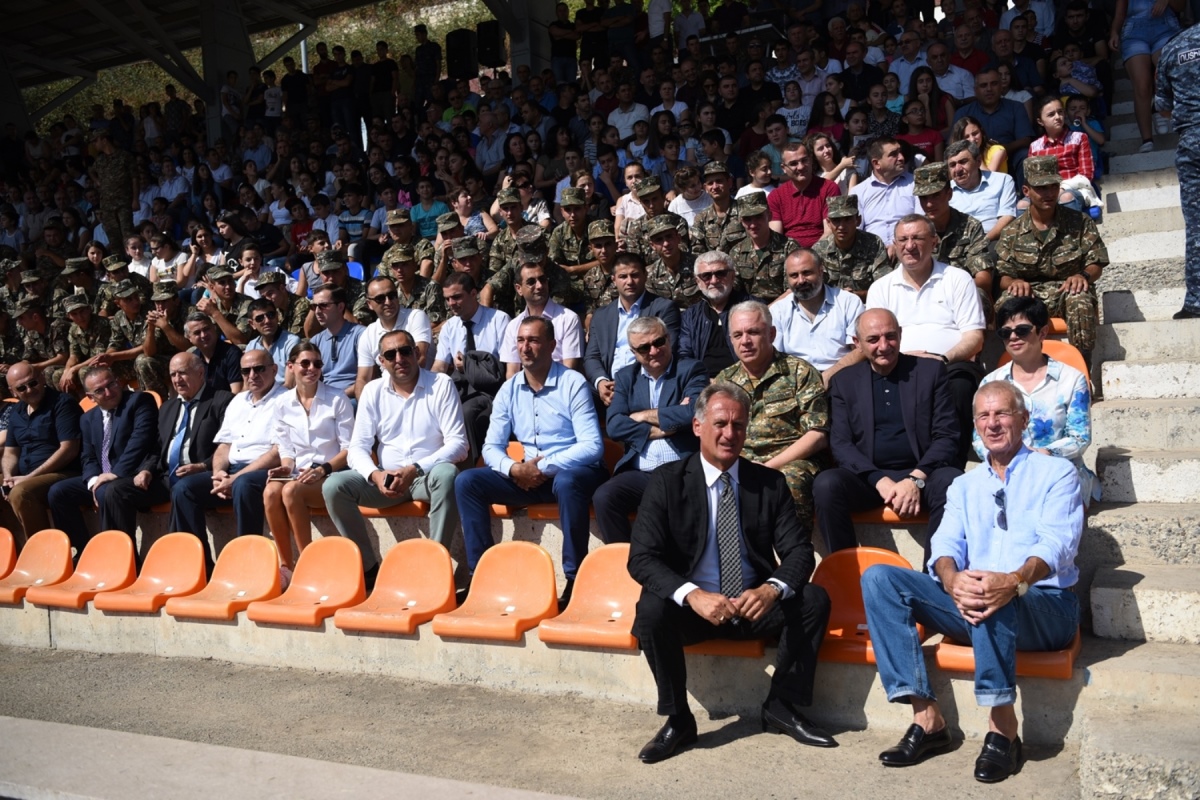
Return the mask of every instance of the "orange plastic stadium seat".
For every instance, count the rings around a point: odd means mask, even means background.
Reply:
[[[272,599],[253,602],[247,607],[247,617],[256,622],[295,626],[315,627],[340,609],[361,603],[366,597],[365,583],[360,549],[351,540],[335,536],[320,539],[307,546],[298,559],[292,579],[287,590],[282,595]]]
[[[1051,317],[1050,322],[1050,335],[1057,335],[1062,336],[1067,335],[1068,331],[1067,321],[1063,318]]]
[[[1087,377],[1089,389],[1092,388],[1091,374],[1089,366],[1078,349],[1069,343],[1064,341],[1047,339],[1043,343],[1043,353],[1048,356],[1068,365],[1083,373]],[[1011,361],[1011,357],[1006,350],[998,360],[997,366],[1003,366]],[[1056,320],[1052,319],[1052,333],[1059,333],[1053,329],[1053,324]],[[1062,333],[1066,332],[1064,322]]]
[[[492,515],[499,518],[511,518],[516,512],[520,510],[520,506],[512,506],[501,504],[491,504],[491,511]],[[508,442],[507,453],[509,457],[516,461],[522,461],[524,457],[523,445],[518,441]],[[557,504],[539,504],[542,505],[553,505],[554,510],[552,518],[557,518]]]
[[[263,536],[247,535],[233,539],[223,549],[214,568],[212,578],[205,588],[190,596],[169,598],[165,606],[166,613],[175,617],[182,617],[229,620],[253,602],[277,597],[280,593],[280,577],[278,551],[273,541]]]
[[[17,559],[14,537],[10,530],[0,527],[0,578],[6,577],[13,569]]]
[[[411,635],[417,627],[441,613],[453,610],[456,606],[453,565],[449,552],[442,544],[423,538],[403,540],[391,548],[381,564],[374,590],[366,601],[354,606],[337,610],[334,616],[334,625],[343,630],[383,632]]]
[[[151,506],[149,510],[152,513],[170,513],[172,506],[169,500],[163,503]]]
[[[72,572],[71,544],[66,533],[57,529],[48,529],[35,534],[24,545],[9,575],[0,581],[0,604],[18,604],[25,596],[28,589],[32,587],[52,585],[65,580]]]
[[[1016,674],[1023,677],[1036,677],[1066,680],[1071,678],[1076,657],[1080,652],[1082,644],[1081,636],[1078,629],[1075,636],[1068,648],[1057,651],[1037,652],[1017,651]],[[972,646],[957,643],[949,639],[945,639],[934,648],[935,662],[939,668],[949,671],[974,673],[975,665]]]
[[[415,517],[424,517],[428,515],[429,509],[429,503],[422,501],[412,501],[385,508],[376,508],[360,507],[360,511],[365,518]]]
[[[924,524],[928,524],[928,514],[924,511],[912,517],[902,518],[891,508],[887,506],[881,506],[877,508],[853,513],[852,521],[857,524],[884,524],[902,526],[908,526]]]
[[[146,390],[146,393],[152,396],[155,400],[157,406],[161,408],[163,401],[162,397],[157,392],[150,390]]]
[[[758,658],[762,657],[765,653],[765,639],[739,640],[713,639],[684,647],[685,652],[690,654]]]
[[[559,508],[557,503],[542,503],[529,505],[526,509],[528,518],[532,520],[555,520],[559,518]],[[619,443],[603,438],[603,461],[611,476],[617,463],[624,454],[624,447]],[[594,509],[591,509],[591,516],[594,517]],[[510,443],[510,455],[512,448]]]
[[[629,574],[627,566],[630,545],[626,543],[614,543],[602,547],[587,555],[580,566],[569,605],[561,615],[542,621],[538,627],[538,637],[545,643],[620,649],[637,649],[637,642],[631,631],[641,587]]]
[[[546,550],[532,543],[513,541],[498,544],[486,550],[477,565],[468,597],[462,606],[453,611],[436,615],[433,619],[432,631],[442,637],[519,641],[523,632],[535,627],[543,620],[557,614],[557,592],[553,560]]]
[[[911,563],[894,551],[870,547],[859,547],[836,551],[823,559],[817,567],[812,577],[812,583],[825,589],[831,601],[831,610],[826,635],[819,656],[821,660],[843,663],[862,664],[876,663],[868,629],[861,587],[862,574],[871,566],[881,563],[912,570]],[[919,638],[925,639],[923,628],[918,624]]]
[[[120,589],[132,584],[136,577],[135,551],[133,539],[123,532],[110,530],[99,533],[90,539],[79,558],[77,566],[71,577],[57,584],[31,587],[26,594],[27,600],[38,605],[81,609],[100,592],[106,589]]]
[[[177,532],[162,537],[153,544],[148,552],[140,574],[134,582],[123,589],[102,592],[96,595],[93,604],[95,608],[106,611],[153,613],[158,612],[169,598],[194,594],[205,586],[204,546],[199,538],[189,533]]]
[[[96,403],[89,397],[86,396],[79,400],[79,404],[83,412],[86,412],[96,407]]]

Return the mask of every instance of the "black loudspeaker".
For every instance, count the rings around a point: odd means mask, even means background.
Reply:
[[[507,60],[504,31],[500,23],[496,20],[488,20],[478,24],[476,29],[478,49],[478,58],[479,64],[495,69],[506,66]]]
[[[448,33],[446,37],[446,46],[447,72],[449,77],[453,79],[470,79],[478,77],[479,62],[477,54],[476,32],[469,29],[457,29]]]

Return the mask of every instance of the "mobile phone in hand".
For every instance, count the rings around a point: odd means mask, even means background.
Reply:
[[[398,481],[399,477],[397,473],[391,473],[385,478],[384,488],[391,490],[394,486],[394,484]]]

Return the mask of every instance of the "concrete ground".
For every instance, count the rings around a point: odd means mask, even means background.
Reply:
[[[783,736],[761,735],[757,718],[700,719],[700,744],[667,762],[647,767],[635,755],[661,723],[651,707],[496,691],[480,687],[416,684],[390,678],[244,666],[214,661],[0,648],[0,715],[71,724],[577,797],[772,798],[926,798],[952,795],[961,800],[974,797],[1079,798],[1077,749],[1028,749],[1023,772],[998,787],[978,784],[969,776],[980,743],[970,742],[914,768],[890,771],[877,764],[877,753],[895,742],[903,731],[836,731],[841,747],[829,751],[802,747]]]

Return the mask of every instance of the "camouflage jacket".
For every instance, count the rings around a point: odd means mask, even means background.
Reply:
[[[112,334],[112,326],[109,320],[101,317],[93,311],[90,323],[86,329],[81,329],[78,325],[71,323],[68,335],[69,357],[78,362],[83,362],[97,355],[107,352],[110,345]]]
[[[125,205],[129,205],[133,198],[132,181],[136,165],[133,155],[117,147],[112,155],[98,154],[92,167],[97,178],[101,205],[110,206],[122,201]]]
[[[681,254],[677,272],[671,272],[660,259],[654,259],[648,269],[645,289],[653,294],[670,299],[682,310],[704,300],[694,274],[695,256],[685,252]]]
[[[981,272],[992,270],[995,260],[992,254],[982,226],[976,219],[954,208],[950,208],[950,221],[945,231],[937,231],[939,243],[935,258],[940,261],[967,271],[973,277]]]
[[[829,411],[828,398],[819,372],[804,360],[776,351],[773,361],[760,379],[754,379],[739,361],[724,370],[715,379],[733,382],[747,391],[752,400],[750,422],[747,431],[744,454],[756,461],[766,461],[778,454],[811,430],[829,431]]]
[[[583,286],[586,297],[586,311],[591,313],[605,306],[616,298],[618,294],[610,272],[602,266],[598,265],[588,271],[583,277]]]
[[[691,239],[695,253],[717,250],[729,253],[730,249],[746,237],[746,232],[741,223],[736,204],[731,204],[730,211],[721,219],[715,206],[711,206],[696,215],[691,229]]]
[[[770,304],[787,289],[787,284],[784,265],[786,258],[798,248],[798,243],[785,235],[772,230],[767,248],[756,250],[749,236],[732,248],[729,254],[731,263],[744,288],[750,295],[761,298]]]
[[[657,257],[650,243],[648,231],[652,218],[647,215],[634,220],[627,225],[626,232],[621,241],[620,250],[638,253],[648,263]],[[684,218],[671,212],[664,212],[663,216],[674,218],[682,241],[682,247],[685,253],[692,252],[690,230]]]
[[[862,230],[857,230],[854,243],[848,251],[844,252],[837,247],[832,236],[824,237],[811,247],[820,258],[826,273],[826,282],[838,288],[858,292],[866,292],[872,283],[892,271],[893,267],[888,256],[886,247],[880,237]]]
[[[997,267],[1000,274],[1032,283],[1060,281],[1083,272],[1086,266],[1094,263],[1104,268],[1109,262],[1107,251],[1093,220],[1079,212],[1059,206],[1057,210],[1056,225],[1044,231],[1037,231],[1028,211],[1004,228],[997,243]]]
[[[118,311],[115,301],[115,289],[119,282],[115,281],[105,281],[99,285],[98,296],[98,309],[112,316]],[[153,293],[153,287],[149,279],[138,273],[130,272],[127,278],[122,280],[128,280],[138,288],[143,307],[147,307],[151,303],[150,299]]]
[[[45,335],[28,328],[21,328],[19,332],[20,340],[19,348],[22,352],[21,359],[33,363],[39,363],[68,353],[69,348],[68,339],[68,322],[64,319],[58,319],[51,321],[47,321],[48,329]]]

